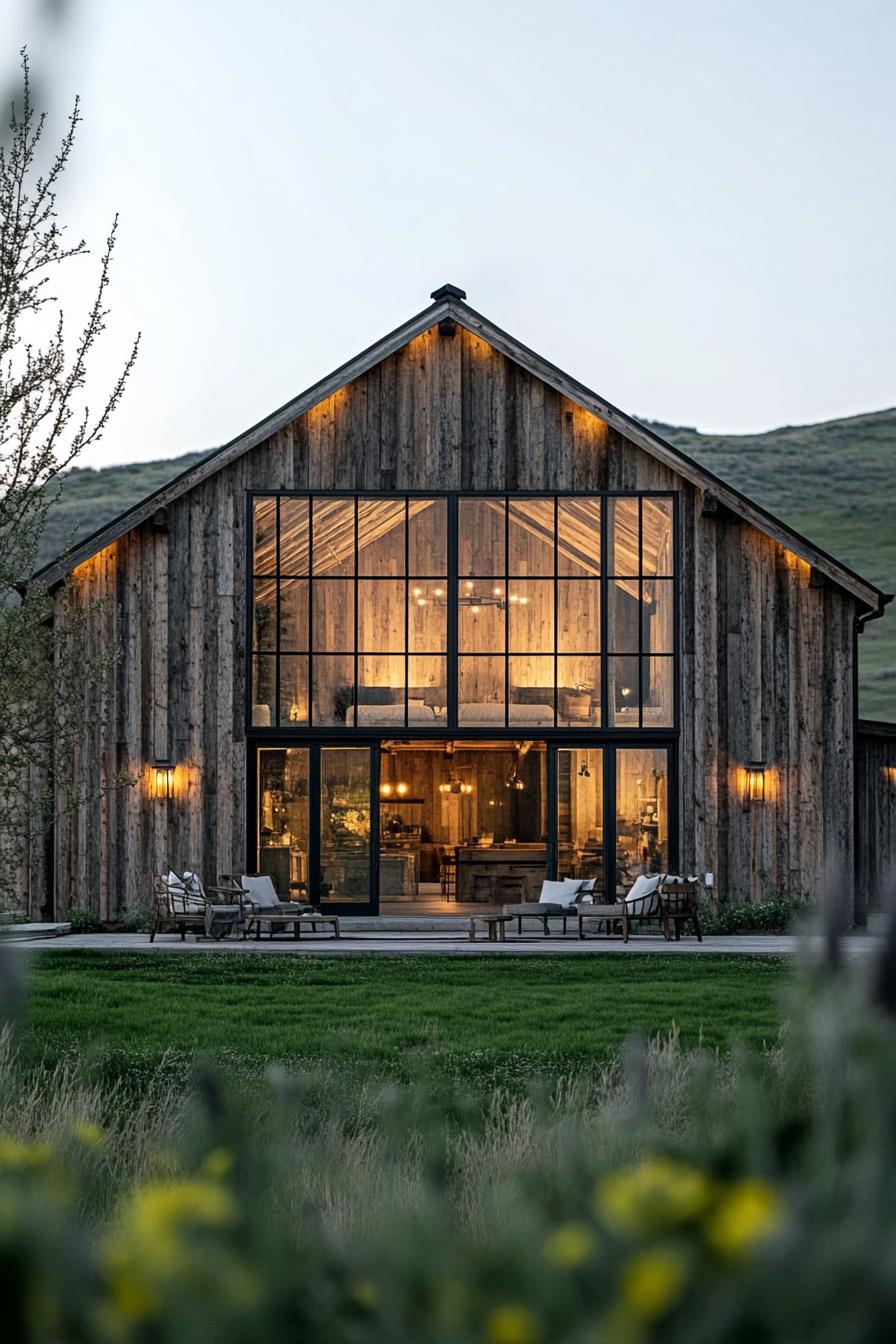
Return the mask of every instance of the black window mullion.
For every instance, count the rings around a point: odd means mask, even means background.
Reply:
[[[281,615],[280,580],[281,558],[281,499],[279,495],[276,500],[275,519],[275,682],[275,697],[273,723],[279,726],[281,713],[281,666],[280,662],[281,640]]]
[[[458,660],[459,656],[458,639],[459,560],[458,551],[458,499],[456,495],[449,498],[447,512],[448,536],[446,611],[447,622],[446,721],[449,728],[456,728],[458,720]]]
[[[313,611],[315,587],[315,578],[313,562],[313,499],[309,494],[308,499],[308,602],[307,606],[308,646],[308,721],[310,726],[314,723],[313,708],[314,680],[314,639]]]
[[[308,768],[308,797],[309,809],[307,890],[309,901],[316,906],[320,900],[320,861],[321,805],[320,787],[321,783],[320,756],[321,747],[319,743],[309,745]]]
[[[353,724],[357,727],[359,719],[358,708],[359,685],[358,670],[359,666],[358,653],[358,626],[359,604],[358,581],[359,511],[359,499],[356,494],[354,501],[353,521],[354,527],[353,563],[352,574],[354,606],[352,651],[353,663],[353,711],[352,718]]]
[[[638,605],[638,726],[643,727],[644,704],[643,645],[644,624],[643,581],[643,498],[638,499],[638,577],[637,581]]]
[[[553,643],[552,656],[553,678],[553,725],[558,727],[558,711],[559,701],[558,680],[559,674],[558,651],[559,614],[558,609],[559,595],[558,572],[559,568],[558,553],[558,499],[556,494],[553,499]]]
[[[410,583],[409,548],[409,500],[405,495],[404,504],[404,724],[407,728],[409,721],[409,648],[409,587]]]
[[[557,816],[559,805],[558,791],[557,746],[553,743],[547,743],[547,777],[546,781],[548,822],[547,829],[546,878],[556,879],[557,875],[558,855]]]
[[[599,540],[600,554],[600,631],[599,642],[601,652],[599,662],[600,679],[601,725],[604,730],[612,725],[609,710],[609,667],[608,640],[609,618],[608,608],[609,598],[608,557],[609,553],[609,524],[611,501],[604,495],[600,512],[600,536]]]
[[[610,900],[610,891],[615,897],[616,885],[616,851],[617,847],[615,830],[616,808],[616,750],[614,746],[606,745],[602,751],[603,793],[603,829],[604,839],[603,852],[605,880],[605,900]]]
[[[506,494],[503,498],[504,504],[504,535],[505,551],[504,578],[504,613],[505,635],[504,662],[504,709],[505,727],[509,727],[510,679],[509,669],[510,619],[510,543],[509,498]]]

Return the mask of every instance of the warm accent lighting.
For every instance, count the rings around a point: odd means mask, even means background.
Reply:
[[[766,774],[768,767],[765,762],[749,762],[746,768],[745,799],[747,804],[764,802],[766,791]]]
[[[157,800],[168,801],[173,795],[173,785],[175,768],[174,763],[167,759],[156,759],[153,765],[154,794]]]
[[[401,798],[408,794],[408,785],[403,782],[399,782],[396,786],[396,792]]]
[[[391,796],[393,792],[393,787],[391,783],[387,782],[383,782],[380,786],[380,795],[387,798]]]

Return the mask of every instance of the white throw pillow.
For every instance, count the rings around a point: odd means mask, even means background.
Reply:
[[[637,878],[624,899],[628,914],[632,916],[649,916],[660,912],[658,889],[664,878],[663,873],[653,875],[642,875]]]
[[[185,873],[182,879],[173,870],[169,870],[167,881],[172,908],[175,912],[184,913],[203,913],[205,909],[205,901],[202,894],[201,882],[198,883],[198,891],[193,886],[193,874]]]
[[[635,881],[625,897],[626,902],[637,900],[656,892],[662,880],[662,875],[641,875]]]
[[[271,877],[267,875],[241,875],[241,885],[248,895],[252,905],[259,909],[269,909],[276,908],[280,903]]]
[[[568,879],[560,881],[544,881],[537,902],[564,906],[573,904],[574,892],[569,890]],[[577,889],[577,883],[573,885]]]

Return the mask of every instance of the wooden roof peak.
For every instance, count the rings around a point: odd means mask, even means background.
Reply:
[[[711,493],[723,507],[773,538],[865,605],[869,613],[880,614],[893,595],[887,595],[660,436],[521,343],[468,305],[464,290],[447,283],[432,292],[432,304],[226,444],[217,449],[80,542],[70,553],[47,564],[33,578],[52,585],[74,568],[275,433],[439,323],[454,321],[540,380],[616,429],[625,437],[703,491]]]

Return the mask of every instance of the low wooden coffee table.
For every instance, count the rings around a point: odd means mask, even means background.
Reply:
[[[579,906],[578,911],[578,926],[579,938],[585,940],[584,924],[587,920],[608,925],[606,936],[613,936],[614,931],[613,927],[614,923],[621,922],[623,911],[621,904],[614,905],[601,905]]]
[[[475,941],[477,923],[486,926],[489,941],[505,942],[505,925],[510,921],[511,916],[504,914],[483,914],[469,918],[469,941]]]

